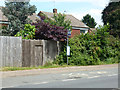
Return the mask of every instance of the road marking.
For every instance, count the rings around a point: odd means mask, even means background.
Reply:
[[[72,75],[74,73],[71,73],[67,75]]]
[[[61,74],[65,76],[65,75],[69,75],[67,74]]]
[[[92,77],[87,77],[90,78],[96,78],[101,76],[94,76]]]
[[[103,74],[108,73],[104,71],[100,72],[99,71],[96,73],[101,74]]]
[[[77,80],[75,79],[66,79],[64,80],[61,81],[68,81]]]
[[[49,82],[41,82],[39,83],[34,83],[35,85],[40,84],[45,84]]]
[[[111,75],[107,75],[110,76],[115,76],[119,74],[113,74]]]
[[[104,74],[108,72],[102,71],[101,72],[99,71],[97,72],[88,72],[94,74],[98,73],[99,74]]]
[[[88,76],[88,74],[80,74],[83,76]]]

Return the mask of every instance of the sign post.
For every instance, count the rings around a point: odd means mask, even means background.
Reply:
[[[67,56],[67,66],[68,64],[68,56],[70,56],[70,46],[68,46],[68,39],[69,37],[68,36],[71,36],[71,31],[68,30],[67,36],[67,54],[66,52]]]

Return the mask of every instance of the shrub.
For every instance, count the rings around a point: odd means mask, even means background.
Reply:
[[[19,30],[21,31],[16,33],[18,34],[14,35],[17,37],[22,36],[22,39],[33,39],[35,35],[35,30],[36,32],[35,26],[33,26],[29,24],[25,24],[24,30]]]
[[[105,26],[101,27],[101,26],[96,30],[98,31],[94,34],[90,34],[88,33],[84,35],[82,34],[69,39],[69,45],[71,48],[71,56],[67,59],[69,59],[69,65],[92,65],[103,64],[107,64],[118,63],[120,60],[120,41],[119,39],[114,37],[110,35],[109,36],[109,32],[107,32],[108,26]],[[56,62],[59,64],[64,63],[66,63],[66,48],[64,48],[64,52],[61,52],[61,53],[57,58],[55,61]]]

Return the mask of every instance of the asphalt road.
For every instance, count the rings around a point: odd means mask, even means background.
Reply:
[[[50,82],[49,84],[49,82],[37,83],[26,85],[24,85],[16,87],[14,88],[118,88],[118,82],[117,84],[118,77],[116,76],[112,76],[110,77],[102,77],[98,78],[86,79],[68,79],[54,82]]]
[[[111,69],[107,68],[98,70],[83,71],[67,72],[55,73],[43,74],[37,75],[21,76],[11,77],[7,77],[2,79],[2,84],[3,88],[118,88],[118,67],[113,67],[115,68],[109,68]]]

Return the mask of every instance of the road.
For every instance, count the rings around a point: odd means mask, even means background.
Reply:
[[[118,88],[118,67],[114,67],[110,68],[109,67],[104,69],[103,68],[101,69],[95,70],[97,69],[93,70],[85,70],[79,71],[81,70],[75,71],[64,72],[56,73],[50,73],[50,71],[48,75],[48,73],[36,75],[19,76],[13,77],[7,77],[2,79],[2,84],[3,88]]]

